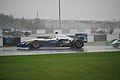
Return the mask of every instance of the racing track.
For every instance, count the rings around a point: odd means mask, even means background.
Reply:
[[[43,49],[35,50],[21,49],[17,49],[17,47],[0,47],[0,56],[4,56],[19,55],[36,55],[40,54],[38,55],[43,54],[58,54],[62,53],[60,54],[65,53],[74,53],[89,52],[93,52],[108,51],[120,51],[120,48],[114,48],[111,46],[100,45],[92,46],[87,45],[82,48],[83,49],[78,50],[74,50],[67,48],[55,48],[57,49],[52,48],[48,48],[44,49],[43,47]]]

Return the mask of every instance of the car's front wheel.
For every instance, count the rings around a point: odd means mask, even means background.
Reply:
[[[113,47],[117,48],[119,45],[118,44],[114,44]]]
[[[36,40],[32,42],[32,45],[33,49],[38,49],[40,46],[40,42]]]

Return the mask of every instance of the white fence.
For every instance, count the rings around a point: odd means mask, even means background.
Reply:
[[[70,29],[70,34],[73,34],[78,33],[78,29]]]
[[[39,34],[46,34],[46,30],[37,30],[36,33]]]
[[[60,34],[62,33],[62,29],[54,29],[54,33],[57,32]]]
[[[88,35],[87,40],[88,38],[88,42],[94,42],[94,35]]]
[[[120,29],[114,29],[114,33],[112,34],[120,34]]]
[[[0,46],[3,46],[3,39],[4,38],[0,37]]]

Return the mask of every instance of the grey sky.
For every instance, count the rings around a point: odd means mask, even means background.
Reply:
[[[61,0],[61,5],[62,19],[65,20],[106,20],[119,19],[120,21],[120,0]],[[16,17],[34,18],[35,18],[38,11],[39,17],[39,18],[44,19],[58,19],[58,0],[0,0],[0,13],[9,14],[11,14],[15,16]]]

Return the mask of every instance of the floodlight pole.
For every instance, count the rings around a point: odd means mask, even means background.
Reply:
[[[61,30],[61,6],[60,3],[61,5],[60,0],[59,1],[59,27]]]

